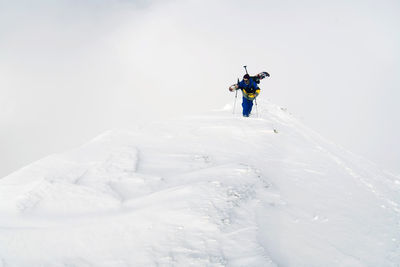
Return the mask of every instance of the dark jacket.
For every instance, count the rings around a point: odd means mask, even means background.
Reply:
[[[260,89],[255,81],[251,78],[249,80],[249,84],[246,84],[243,80],[238,83],[238,89],[241,89],[245,98],[249,100],[253,100],[259,95],[260,91]]]

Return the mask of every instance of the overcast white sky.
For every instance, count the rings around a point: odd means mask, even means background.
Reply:
[[[286,1],[213,1],[209,0],[197,1],[172,0],[168,1],[125,0],[49,1],[12,1],[0,0],[0,177],[46,155],[77,146],[110,128],[134,128],[139,124],[179,115],[197,113],[221,107],[233,101],[233,95],[226,90],[243,72],[242,65],[248,65],[250,72],[268,71],[272,78],[261,83],[263,92],[272,102],[288,108],[294,114],[322,135],[352,151],[377,163],[384,168],[400,174],[400,107],[398,103],[400,99],[400,2],[395,0],[345,1],[290,0]]]

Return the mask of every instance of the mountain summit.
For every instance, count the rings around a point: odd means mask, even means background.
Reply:
[[[0,267],[61,266],[85,267],[90,266],[274,266],[315,267],[326,266],[400,266],[400,177],[384,172],[373,164],[324,139],[303,125],[284,109],[267,102],[260,102],[260,117],[244,118],[232,114],[230,109],[142,126],[133,131],[109,131],[81,147],[65,153],[46,157],[0,180]]]

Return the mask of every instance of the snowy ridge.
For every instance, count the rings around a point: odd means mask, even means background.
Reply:
[[[400,266],[400,177],[382,172],[378,167],[327,141],[300,123],[285,110],[269,103],[260,101],[260,118],[245,119],[231,114],[231,110],[216,111],[209,114],[147,125],[132,131],[109,131],[80,148],[58,155],[52,155],[28,166],[0,180],[0,266],[233,266]],[[278,135],[273,132],[274,128],[279,130]]]

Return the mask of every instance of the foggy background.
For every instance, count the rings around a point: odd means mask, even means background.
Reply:
[[[400,1],[347,1],[255,1],[210,1],[93,0],[81,1],[0,1],[0,177],[44,156],[78,146],[106,130],[114,128],[134,128],[149,122],[189,114],[195,114],[233,104],[234,95],[226,89],[244,74],[243,65],[247,65],[251,74],[267,70],[272,76],[261,83],[262,94],[272,102],[283,106],[309,126],[327,138],[395,173],[400,174],[400,108],[398,104],[400,97]]]

